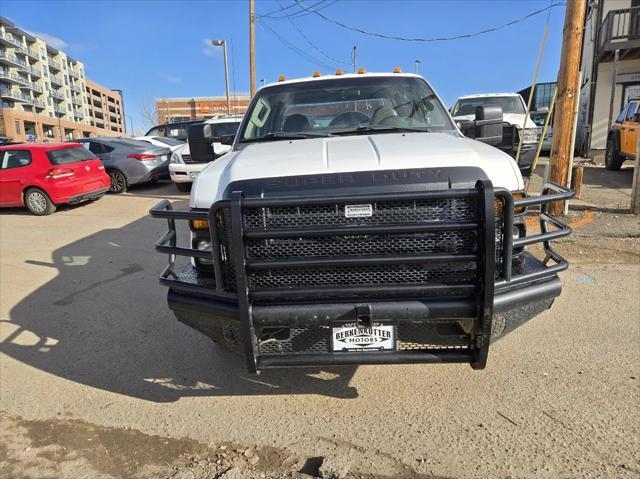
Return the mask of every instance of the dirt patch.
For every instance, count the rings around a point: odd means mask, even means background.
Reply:
[[[391,475],[379,475],[353,470],[359,460],[349,461],[349,454],[332,457],[313,456],[301,457],[286,450],[270,447],[243,447],[230,443],[209,445],[187,438],[179,439],[147,434],[131,429],[108,428],[73,419],[28,420],[1,415],[0,476],[15,478],[70,478],[74,477],[115,478],[214,479],[284,479],[288,478],[377,479],[394,477],[400,479],[437,479],[416,472],[408,466],[394,460],[393,468],[396,472]],[[363,452],[353,449],[356,455]]]

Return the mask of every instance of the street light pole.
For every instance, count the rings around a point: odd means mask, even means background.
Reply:
[[[223,46],[224,63],[225,77],[226,93],[227,113],[229,116],[231,113],[230,93],[229,88],[228,65],[227,56],[227,45],[225,40],[212,40],[211,43],[215,46]]]
[[[415,73],[418,74],[419,74],[419,69],[422,62],[418,59],[416,59],[415,62]]]

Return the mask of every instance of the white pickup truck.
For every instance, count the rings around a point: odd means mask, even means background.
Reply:
[[[558,274],[569,266],[552,248],[552,240],[569,234],[571,229],[547,213],[548,203],[572,197],[571,190],[547,183],[541,196],[525,197],[521,174],[511,156],[478,140],[492,141],[502,133],[502,115],[489,108],[479,110],[476,141],[463,136],[431,86],[419,75],[397,73],[365,73],[304,78],[267,85],[255,94],[234,140],[221,138],[221,143],[232,143],[231,152],[208,165],[194,181],[189,210],[174,210],[169,200],[163,200],[150,211],[153,217],[167,219],[168,230],[155,244],[157,251],[169,254],[169,263],[159,279],[168,287],[168,303],[178,320],[207,335],[227,348],[243,351],[250,373],[267,368],[310,365],[466,362],[478,370],[486,366],[490,343],[550,307],[562,289]],[[205,152],[213,134],[205,129],[189,140],[193,151]],[[527,235],[524,218],[528,208],[539,211],[540,231]],[[191,232],[188,247],[179,244],[175,222],[188,220]],[[524,250],[526,245],[542,242],[543,260]],[[189,258],[181,268],[175,258]]]
[[[506,127],[503,132],[503,139],[499,146],[503,150],[515,158],[521,136],[523,140],[518,164],[522,174],[528,176],[532,173],[531,169],[538,143],[541,129],[536,124],[530,116],[526,114],[526,105],[521,95],[517,93],[487,93],[483,94],[466,95],[459,97],[451,111],[454,120],[461,126],[476,120],[476,108],[480,106],[486,107],[490,106],[499,107],[503,114],[503,122]]]

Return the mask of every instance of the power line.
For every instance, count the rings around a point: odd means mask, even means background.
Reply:
[[[324,9],[338,2],[339,0],[321,0],[308,7],[302,5],[301,9],[292,13],[288,13],[285,11],[294,6],[301,7],[296,2],[288,6],[272,12],[257,16],[260,18],[266,18],[270,20],[275,20],[279,21],[286,20],[290,18],[299,18],[310,15],[316,11]],[[274,13],[282,13],[282,15],[275,16]]]
[[[287,17],[289,21],[294,28],[312,48],[319,52],[323,56],[329,60],[335,62],[347,65],[352,64],[332,57],[327,54],[311,41],[307,36],[297,25],[291,17]],[[280,0],[277,0],[280,6]]]
[[[334,24],[346,29],[367,35],[386,39],[411,42],[438,42],[455,40],[473,37],[497,31],[502,29],[524,21],[535,16],[559,6],[563,6],[567,3],[554,3],[549,6],[528,14],[518,19],[508,22],[504,24],[477,32],[446,37],[423,38],[417,37],[410,38],[367,31],[358,27],[347,25],[337,20],[330,18],[316,10],[310,10],[301,3],[300,0],[294,0],[302,10],[308,10],[326,21]]]
[[[263,21],[258,23],[286,46],[308,61],[322,68],[331,71],[335,69],[333,67],[314,57],[294,45],[285,39],[280,35],[272,29]]]

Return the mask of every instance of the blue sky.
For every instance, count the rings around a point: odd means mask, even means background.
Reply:
[[[211,1],[203,0],[110,0],[58,1],[0,0],[0,14],[25,29],[53,37],[68,54],[84,63],[88,77],[106,87],[124,89],[126,114],[131,116],[136,131],[146,130],[141,108],[157,97],[224,95],[222,51],[205,45],[210,38],[229,39],[230,68],[237,92],[249,90],[248,39],[248,0]],[[382,39],[347,30],[308,12],[290,19],[261,18],[256,26],[256,60],[258,80],[275,81],[280,73],[290,78],[309,75],[316,70],[328,72],[326,68],[315,64],[309,55],[325,66],[348,68],[353,46],[358,46],[358,64],[370,71],[389,71],[397,65],[406,71],[414,71],[416,58],[422,61],[421,72],[450,106],[459,95],[480,92],[520,90],[530,84],[547,16],[546,12],[496,32],[456,41],[417,43]],[[431,38],[476,32],[512,21],[549,5],[549,0],[372,0],[323,0],[321,13],[332,19],[369,31],[401,36]],[[538,81],[554,81],[559,67],[564,7],[557,7],[551,10],[548,39]],[[293,0],[256,0],[256,14],[263,15],[293,5],[284,12],[290,14],[301,11]],[[274,31],[285,41],[303,51],[305,57],[286,46],[265,27]],[[301,0],[309,9],[320,0]]]

